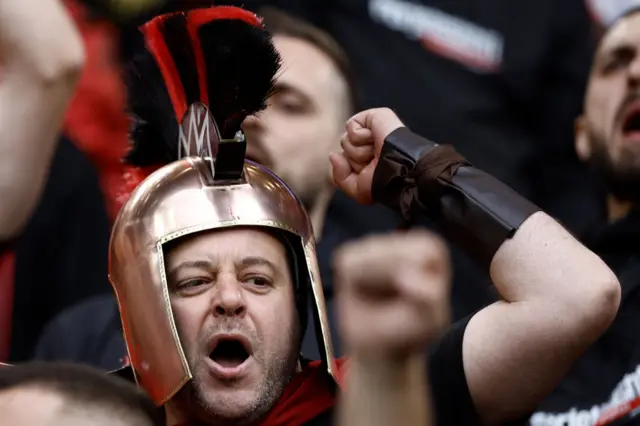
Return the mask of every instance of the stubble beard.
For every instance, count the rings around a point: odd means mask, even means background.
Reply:
[[[202,378],[208,374],[203,359],[190,359],[189,364],[194,377],[191,381],[186,384],[176,396],[175,400],[179,410],[189,419],[188,426],[202,426],[206,425],[227,426],[250,426],[258,424],[265,418],[278,401],[284,390],[295,373],[299,356],[298,339],[299,330],[291,330],[288,350],[281,354],[272,353],[267,356],[259,350],[253,353],[254,362],[261,367],[262,375],[260,382],[256,385],[251,400],[247,402],[246,398],[235,402],[233,397],[216,398],[216,396],[209,396]],[[263,348],[262,339],[254,339],[255,348]],[[243,404],[244,408],[240,409],[236,404]],[[233,387],[233,382],[229,382],[229,386]]]
[[[619,157],[623,160],[615,161],[609,152],[606,138],[593,132],[589,136],[591,141],[592,153],[589,164],[592,169],[603,183],[608,193],[612,195],[619,200],[632,203],[636,205],[640,202],[640,152],[636,153],[632,152],[624,153]]]

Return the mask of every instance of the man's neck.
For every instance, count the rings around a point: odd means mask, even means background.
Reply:
[[[322,235],[326,217],[330,202],[335,192],[334,188],[330,187],[325,190],[321,191],[310,208],[308,212],[315,236],[316,242],[320,240]]]
[[[628,214],[632,207],[632,203],[627,201],[622,201],[611,195],[607,196],[607,211],[609,224],[610,223],[614,222],[624,217]]]

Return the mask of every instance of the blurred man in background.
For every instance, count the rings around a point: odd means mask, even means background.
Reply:
[[[274,39],[274,43],[283,61],[283,69],[276,82],[274,97],[270,98],[268,108],[256,117],[248,117],[243,126],[248,142],[247,156],[271,169],[287,183],[302,200],[310,215],[318,241],[317,252],[322,280],[332,326],[336,321],[333,300],[334,294],[331,261],[334,249],[343,243],[366,234],[390,230],[397,222],[395,214],[380,207],[364,207],[358,205],[336,189],[331,180],[331,171],[327,160],[330,153],[338,149],[346,120],[356,111],[356,93],[349,61],[340,47],[329,35],[305,22],[272,8],[266,8],[259,11]],[[320,356],[313,350],[313,332],[307,334],[303,348],[308,356]],[[338,355],[343,353],[338,334],[334,333],[334,349]]]

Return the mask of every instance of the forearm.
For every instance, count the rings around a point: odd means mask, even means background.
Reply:
[[[349,365],[346,388],[341,396],[339,407],[339,426],[386,426],[395,424],[409,426],[426,426],[432,424],[431,399],[429,394],[425,360],[425,356],[419,356],[409,359],[391,363],[382,361],[377,362],[363,361],[356,356],[349,361]]]
[[[540,209],[490,175],[472,166],[450,145],[438,145],[402,127],[391,133],[385,140],[380,158],[374,174],[372,185],[372,195],[375,200],[399,212],[406,220],[411,221],[420,215],[428,217],[439,225],[448,238],[484,267],[488,268],[494,255],[505,240],[511,237],[526,219]]]
[[[0,84],[0,168],[0,239],[5,240],[15,236],[25,224],[37,202],[47,176],[63,117],[81,71],[84,59],[83,43],[61,4],[54,0],[9,0],[0,2],[0,38],[3,66]]]
[[[449,147],[438,145],[412,133],[406,129],[399,129],[387,137],[380,160],[375,172],[372,192],[376,199],[400,211],[407,219],[416,214],[423,214],[438,222],[450,238],[491,272],[492,278],[503,299],[509,302],[542,301],[550,305],[576,302],[587,308],[581,301],[593,301],[609,291],[615,300],[615,279],[607,266],[594,254],[578,242],[560,225],[530,202],[490,175],[474,167]]]

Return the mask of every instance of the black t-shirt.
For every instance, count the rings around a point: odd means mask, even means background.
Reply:
[[[574,426],[593,425],[605,410],[640,397],[640,245],[640,213],[633,212],[625,218],[606,227],[589,238],[591,249],[603,258],[616,274],[622,286],[622,302],[617,316],[612,325],[578,361],[558,388],[541,404],[530,421],[532,426]]]

